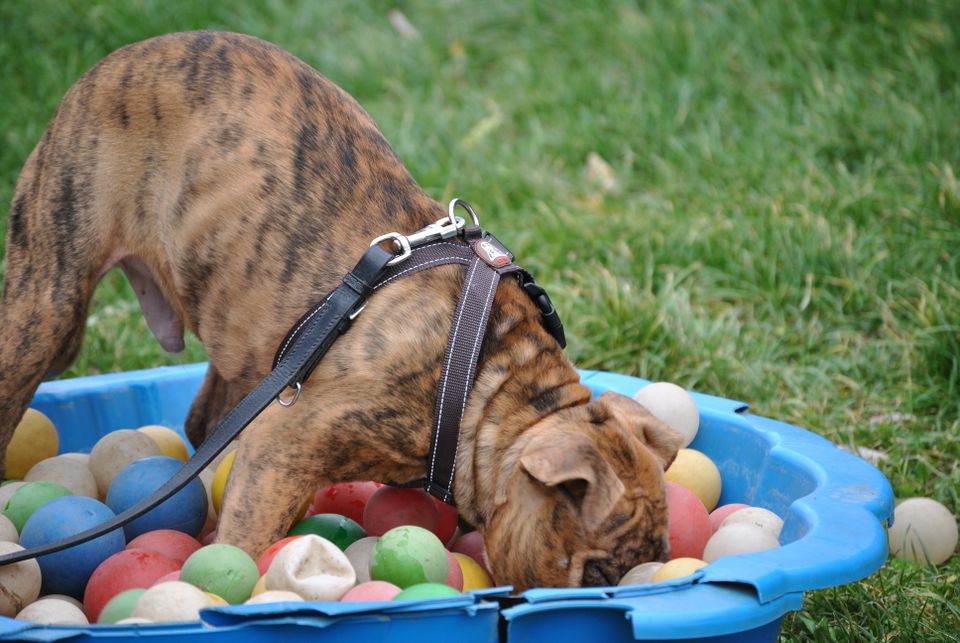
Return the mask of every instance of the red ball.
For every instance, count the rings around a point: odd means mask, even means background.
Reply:
[[[398,488],[382,486],[370,498],[363,512],[363,526],[369,536],[381,536],[392,528],[400,526],[419,526],[436,534],[439,523],[439,513],[431,496],[421,489]]]
[[[163,529],[144,533],[134,539],[127,544],[126,549],[138,549],[160,553],[175,561],[181,566],[190,555],[201,547],[200,541],[185,533],[175,530]]]
[[[446,546],[450,541],[456,530],[458,523],[458,513],[457,508],[446,503],[431,495],[438,512],[439,517],[437,530],[434,533]]]
[[[265,575],[270,565],[277,554],[285,545],[292,541],[302,537],[302,535],[293,535],[281,539],[269,546],[256,562],[260,577]]]
[[[737,510],[750,507],[750,505],[739,503],[731,503],[715,508],[709,515],[711,534],[717,531],[724,519]]]
[[[707,542],[711,535],[709,514],[700,499],[691,491],[681,485],[666,481],[666,495],[669,517],[669,528],[670,560],[683,557],[701,559]]]
[[[480,565],[492,578],[487,561],[485,546],[482,534],[478,531],[473,531],[461,535],[453,544],[450,548],[450,551],[463,554],[468,556]]]
[[[345,516],[362,525],[364,509],[371,496],[381,487],[381,483],[370,481],[357,482],[339,483],[321,488],[316,492],[312,503],[307,512],[307,516],[326,513],[331,513]]]
[[[373,580],[358,584],[352,588],[341,598],[341,602],[391,601],[401,590],[399,587],[389,582],[377,580]]]
[[[449,567],[449,572],[445,584],[459,591],[463,591],[464,577],[462,569],[456,558],[448,550],[447,554]]]
[[[90,577],[85,590],[83,600],[84,610],[91,623],[96,623],[102,609],[111,598],[123,591],[135,588],[148,588],[160,577],[179,570],[180,565],[170,558],[158,552],[135,549],[125,549],[106,559],[98,566]]]

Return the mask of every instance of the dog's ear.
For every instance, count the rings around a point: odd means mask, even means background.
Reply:
[[[532,478],[549,487],[557,487],[571,496],[575,504],[579,506],[584,525],[590,531],[596,531],[617,505],[625,491],[624,485],[601,454],[595,442],[588,436],[582,433],[569,431],[561,433],[552,432],[542,434],[534,439],[525,447],[519,460],[520,465]]]
[[[627,426],[633,427],[635,432],[648,449],[662,464],[664,471],[672,464],[684,440],[684,436],[657,418],[645,407],[631,398],[609,391],[604,393],[596,400],[607,405],[607,413],[617,418]]]

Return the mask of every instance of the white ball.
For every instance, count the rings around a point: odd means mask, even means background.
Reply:
[[[244,604],[250,605],[255,604],[273,603],[282,602],[304,602],[304,598],[293,592],[281,590],[272,590],[263,592],[247,600]]]
[[[85,462],[75,458],[60,455],[42,460],[33,466],[24,477],[24,482],[39,481],[48,481],[60,484],[68,489],[75,495],[98,498],[98,488],[95,478]]]
[[[35,559],[30,559],[20,562],[0,567],[0,615],[4,616],[13,617],[25,607],[36,600],[39,595],[41,587],[41,571],[39,565]],[[22,546],[13,542],[0,542],[0,555],[24,550]]]
[[[127,625],[148,624],[155,622],[148,619],[137,617],[128,617],[120,620],[115,623],[117,625]]]
[[[9,501],[16,491],[26,483],[22,481],[14,481],[0,486],[0,510],[4,509]]]
[[[638,565],[628,571],[619,581],[618,586],[636,585],[650,583],[653,576],[663,567],[664,563],[653,561]]]
[[[357,540],[347,547],[344,552],[356,573],[356,584],[363,583],[371,580],[369,567],[373,549],[378,541],[378,537],[369,536]]]
[[[899,558],[922,562],[927,562],[937,565],[943,563],[951,557],[958,543],[958,529],[956,519],[943,504],[928,498],[911,498],[901,502],[895,507],[893,524],[888,531],[890,553]]]
[[[735,511],[721,522],[720,527],[740,523],[753,524],[769,532],[774,538],[779,539],[780,534],[783,526],[783,520],[776,514],[766,509],[758,507],[748,507]]]
[[[43,596],[41,600],[44,599],[56,599],[65,601],[76,606],[77,608],[82,610],[83,608],[82,602],[79,600],[70,596],[62,594],[49,594]]]
[[[778,547],[779,543],[775,537],[764,529],[755,525],[746,523],[736,523],[727,526],[723,526],[715,532],[707,542],[702,559],[708,563],[712,563],[720,557],[752,553]]]
[[[267,590],[282,590],[291,591],[310,601],[337,601],[356,584],[356,574],[348,558],[336,545],[318,535],[310,534],[292,541],[279,550],[265,574],[265,585]]]
[[[188,583],[180,581],[167,581],[151,586],[136,600],[130,617],[146,619],[153,622],[181,622],[198,621],[200,610],[211,606],[211,600],[202,590]]]
[[[646,385],[634,395],[634,399],[647,409],[653,415],[679,433],[683,435],[684,440],[680,447],[687,447],[694,439],[698,431],[700,419],[699,412],[695,402],[691,395],[683,388],[675,384],[667,382],[657,382]]]
[[[19,543],[19,534],[15,526],[10,519],[3,514],[0,514],[0,542],[4,542]]]
[[[30,604],[16,615],[16,619],[43,625],[88,625],[89,622],[83,611],[70,602],[56,598],[44,598]]]
[[[71,459],[82,462],[85,465],[89,467],[90,454],[86,453],[74,452],[67,452],[69,453],[60,454],[60,457]]]
[[[100,498],[105,498],[111,482],[122,469],[135,460],[148,456],[163,455],[158,444],[146,434],[130,429],[124,429],[108,433],[96,443],[90,454],[89,467],[95,478]]]

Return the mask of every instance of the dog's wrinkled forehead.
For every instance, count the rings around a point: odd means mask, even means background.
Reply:
[[[683,441],[683,436],[655,417],[641,404],[629,397],[610,391],[606,391],[589,403],[591,422],[595,424],[611,423],[631,431],[661,463],[664,469],[672,463]]]

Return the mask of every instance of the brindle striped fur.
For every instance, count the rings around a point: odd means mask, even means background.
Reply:
[[[124,47],[93,67],[67,93],[19,177],[10,212],[5,286],[0,315],[0,447],[4,447],[43,376],[66,368],[80,349],[89,300],[97,282],[110,267],[120,266],[131,281],[152,331],[168,351],[182,350],[185,328],[199,336],[209,355],[211,366],[188,417],[187,432],[194,442],[269,371],[275,348],[290,326],[352,266],[372,238],[387,231],[413,231],[443,216],[445,210],[418,187],[370,118],[351,97],[296,58],[267,43],[237,34],[201,32],[169,35]],[[463,517],[484,532],[495,576],[518,587],[608,583],[634,564],[666,555],[666,521],[662,469],[676,453],[678,437],[629,399],[606,395],[594,402],[554,340],[541,328],[536,308],[510,278],[498,290],[474,389],[467,404],[458,459],[457,502]],[[316,370],[293,408],[272,405],[244,432],[221,514],[218,538],[257,555],[284,534],[308,492],[326,483],[360,479],[410,480],[423,475],[442,356],[462,275],[459,267],[447,266],[413,276],[382,290]]]

